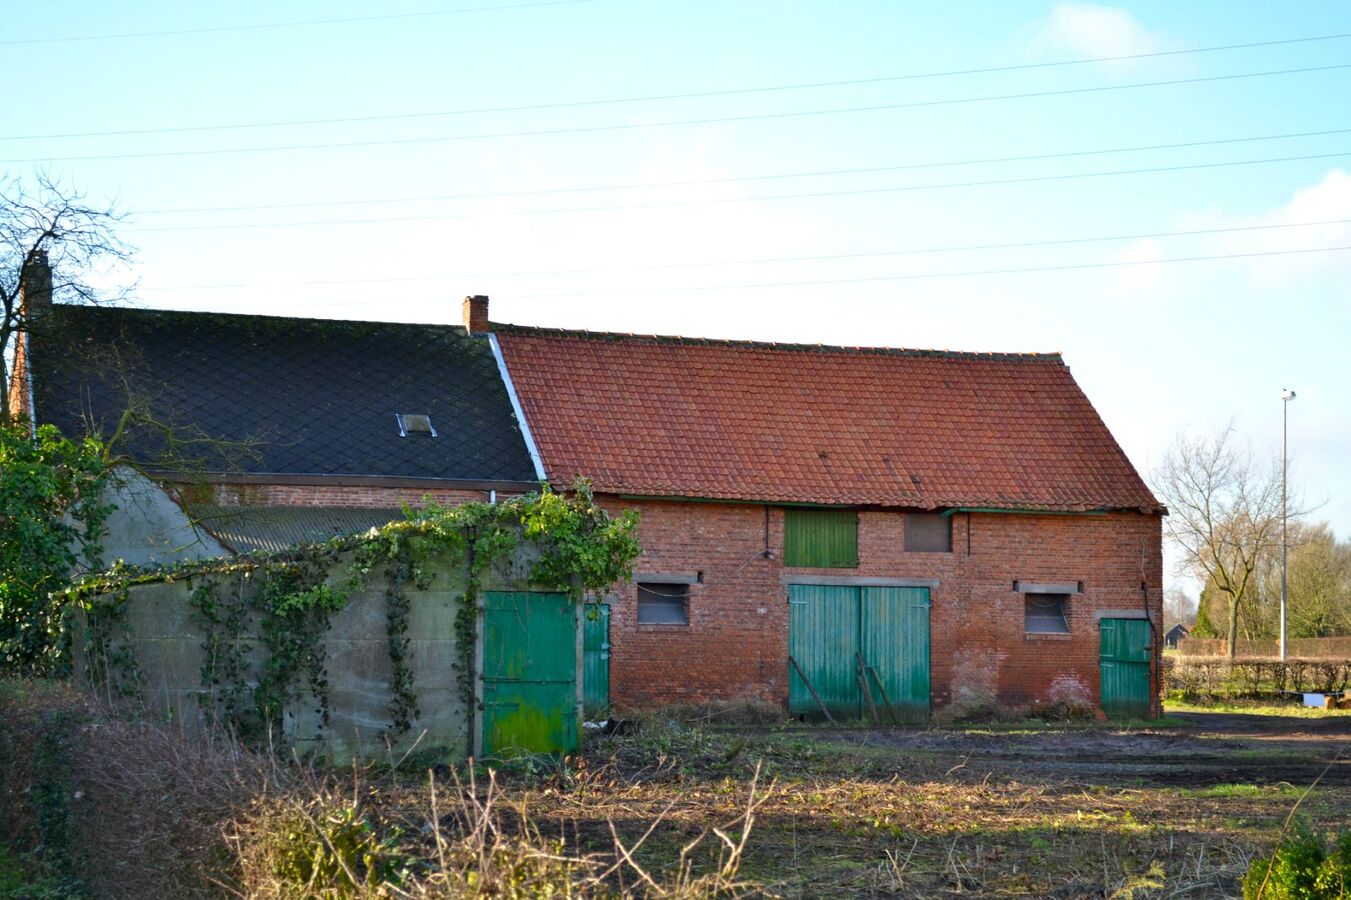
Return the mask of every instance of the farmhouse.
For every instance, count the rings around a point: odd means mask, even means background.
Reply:
[[[608,596],[588,638],[588,691],[596,702],[631,706],[756,698],[802,714],[924,721],[933,711],[1003,705],[1103,707],[1112,715],[1150,715],[1155,704],[1162,609],[1161,508],[1057,354],[995,354],[810,346],[564,331],[490,323],[487,296],[466,298],[462,325],[406,325],[47,305],[16,366],[12,392],[30,399],[38,421],[107,436],[131,420],[122,451],[136,460],[177,460],[152,472],[173,502],[148,483],[135,513],[122,513],[109,556],[150,559],[223,554],[359,530],[398,517],[400,504],[459,504],[589,478],[604,508],[639,510],[642,553],[634,580]]]
[[[540,480],[509,401],[491,336],[470,336],[460,327],[322,320],[51,304],[50,276],[23,297],[35,314],[33,328],[20,347],[11,388],[14,407],[71,435],[95,433],[113,441],[113,454],[138,464],[121,478],[118,512],[110,523],[104,557],[139,564],[266,550],[358,531],[402,518],[402,504],[449,506],[535,490]]]

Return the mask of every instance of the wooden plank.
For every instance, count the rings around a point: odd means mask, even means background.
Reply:
[[[894,724],[901,725],[897,712],[888,695],[878,671],[873,666],[867,666],[867,672],[871,675],[875,682],[884,704]]]
[[[836,723],[829,710],[822,701],[810,680],[800,666],[794,657],[790,653],[789,660],[794,669],[803,681],[810,694],[831,725]]]
[[[864,698],[874,724],[880,725],[880,719],[866,675],[866,666],[863,661],[861,653],[856,651],[857,671],[857,677]]]

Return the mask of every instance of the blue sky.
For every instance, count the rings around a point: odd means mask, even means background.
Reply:
[[[0,34],[13,84],[0,137],[0,170],[24,175],[41,166],[131,214],[123,234],[138,247],[139,301],[146,306],[333,317],[456,322],[464,294],[489,293],[496,320],[595,329],[850,344],[1061,352],[1138,468],[1148,473],[1180,430],[1214,431],[1233,421],[1238,441],[1260,456],[1279,451],[1282,386],[1300,392],[1291,409],[1292,482],[1343,537],[1351,533],[1351,298],[1351,251],[1296,252],[1351,243],[1351,67],[1349,37],[1197,53],[1170,51],[1351,33],[1351,7],[1330,3],[955,3],[588,0],[552,3],[429,0],[204,4],[63,2],[59,7],[4,1]],[[1142,54],[1150,58],[1052,66],[1046,63]],[[996,67],[1004,71],[901,78]],[[1199,255],[1239,258],[1154,263]]]

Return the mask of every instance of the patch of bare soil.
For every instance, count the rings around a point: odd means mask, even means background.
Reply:
[[[1187,723],[1186,729],[1102,730],[1055,729],[1005,732],[971,730],[915,731],[885,729],[831,732],[820,737],[848,745],[885,748],[951,758],[967,768],[1042,778],[1062,777],[1106,784],[1195,787],[1232,783],[1271,784],[1275,783],[1308,784],[1330,765],[1322,780],[1325,785],[1351,785],[1351,717],[1309,718],[1190,712],[1176,716]]]

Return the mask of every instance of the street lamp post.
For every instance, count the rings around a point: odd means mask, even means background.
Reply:
[[[1294,390],[1282,389],[1283,411],[1282,459],[1282,490],[1281,569],[1280,636],[1279,656],[1283,662],[1287,657],[1287,604],[1288,600],[1287,581],[1287,480],[1288,458],[1287,450],[1288,444],[1288,402],[1296,397]]]

